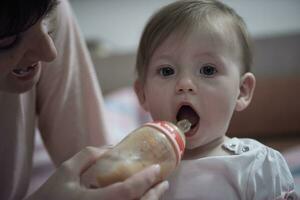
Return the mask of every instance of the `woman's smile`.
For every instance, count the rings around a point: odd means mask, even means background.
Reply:
[[[11,70],[11,74],[18,79],[24,81],[30,80],[30,79],[34,78],[37,73],[39,68],[40,68],[40,64],[38,63],[34,63],[34,64],[27,66],[15,68],[16,69]]]

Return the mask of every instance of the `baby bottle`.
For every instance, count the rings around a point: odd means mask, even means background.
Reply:
[[[96,162],[81,175],[81,183],[86,186],[91,188],[100,187],[104,187],[113,183],[122,181],[139,171],[153,164],[159,164],[161,168],[160,178],[163,179],[167,177],[177,166],[181,160],[182,155],[185,147],[185,138],[184,133],[190,130],[191,124],[188,120],[180,120],[176,125],[170,122],[162,121],[147,123],[132,132],[112,149],[108,150],[98,158]]]

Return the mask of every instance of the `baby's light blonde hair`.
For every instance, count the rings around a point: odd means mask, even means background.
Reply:
[[[250,71],[250,68],[252,64],[252,52],[250,42],[250,38],[248,34],[247,28],[243,20],[233,9],[222,3],[216,0],[180,0],[163,7],[152,16],[145,27],[141,37],[138,49],[136,61],[136,71],[139,80],[143,83],[145,80],[148,65],[154,52],[167,38],[172,32],[180,32],[182,36],[196,28],[207,31],[212,35],[222,37],[222,33],[220,33],[220,27],[232,32],[234,36],[227,35],[225,36],[234,37],[234,39],[227,38],[233,41],[237,39],[239,43],[241,51],[241,64],[243,69],[243,73]]]

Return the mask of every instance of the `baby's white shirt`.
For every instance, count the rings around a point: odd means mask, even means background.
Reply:
[[[294,200],[299,199],[294,190],[294,181],[286,162],[283,157],[279,152],[252,139],[243,139],[233,138],[225,142],[222,146],[232,154],[225,156],[215,156],[202,158],[194,160],[183,160],[175,172],[169,178],[170,187],[163,199],[176,200],[253,200],[278,200],[283,199]]]

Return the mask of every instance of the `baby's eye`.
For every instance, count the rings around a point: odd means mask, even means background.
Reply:
[[[200,74],[204,75],[205,76],[213,76],[217,71],[218,70],[214,67],[209,65],[206,65],[200,68]]]
[[[6,38],[0,39],[0,50],[4,50],[13,48],[18,42],[19,38],[19,36],[17,35],[13,35],[15,36],[4,37]]]
[[[165,77],[168,76],[170,76],[174,74],[175,72],[173,71],[175,70],[170,67],[163,67],[159,69],[159,74]]]

